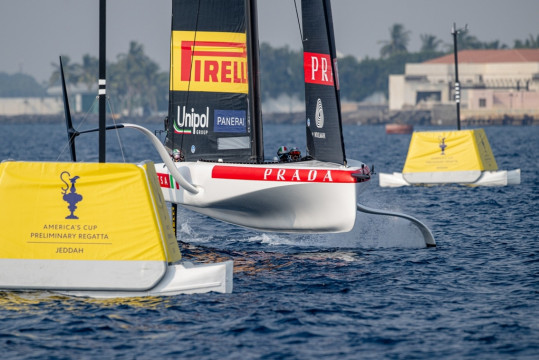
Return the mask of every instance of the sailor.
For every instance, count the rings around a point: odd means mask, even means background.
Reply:
[[[175,163],[176,162],[184,161],[184,156],[181,150],[177,149],[174,149],[171,155]]]
[[[279,162],[288,162],[290,161],[288,148],[285,146],[280,146],[277,152]]]
[[[292,147],[289,152],[289,157],[290,161],[299,161],[301,158],[301,154],[300,150],[296,147]]]

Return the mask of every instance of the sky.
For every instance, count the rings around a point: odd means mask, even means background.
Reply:
[[[409,51],[418,51],[421,45],[420,34],[434,35],[446,44],[452,44],[451,27],[454,22],[459,29],[468,24],[470,34],[485,42],[499,40],[511,47],[517,39],[524,40],[532,34],[535,38],[539,33],[539,0],[332,0],[332,7],[337,48],[339,54],[355,56],[360,60],[366,57],[378,58],[382,41],[389,41],[389,28],[396,23],[401,23],[410,33]],[[80,63],[84,54],[98,57],[98,28],[99,0],[0,0],[0,72],[12,74],[20,72],[34,76],[40,82],[46,81],[58,65],[58,55],[69,55],[72,61]],[[167,71],[169,64],[170,0],[109,0],[107,6],[107,61],[116,61],[119,53],[127,53],[131,40],[143,44],[145,53],[160,66],[161,71]],[[294,49],[300,49],[300,38],[294,4],[294,0],[258,0],[260,42],[266,42],[275,47],[287,45]]]

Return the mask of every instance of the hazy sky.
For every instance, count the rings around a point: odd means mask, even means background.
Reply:
[[[433,34],[447,44],[452,44],[450,31],[453,21],[460,27],[469,26],[470,33],[482,41],[499,40],[511,47],[516,39],[522,40],[539,34],[539,0],[333,0],[332,5],[337,47],[339,52],[346,55],[353,55],[359,58],[379,56],[380,41],[389,40],[389,28],[396,23],[401,23],[410,33],[409,51],[419,51],[421,34]],[[15,73],[21,71],[35,77],[40,82],[48,79],[53,70],[51,63],[57,64],[59,54],[69,55],[73,61],[80,63],[85,53],[98,57],[98,0],[0,0],[0,72]],[[169,65],[170,0],[109,0],[107,7],[107,59],[114,62],[118,53],[127,53],[130,40],[143,43],[146,54],[160,65],[163,72]],[[300,38],[294,4],[294,0],[258,0],[260,41],[269,43],[275,47],[287,44],[294,49],[300,49]]]

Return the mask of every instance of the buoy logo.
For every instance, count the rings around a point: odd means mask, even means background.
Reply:
[[[76,204],[82,200],[83,196],[77,193],[76,194],[75,182],[81,177],[77,176],[71,177],[70,173],[64,170],[60,175],[60,179],[65,185],[65,187],[62,187],[63,196],[63,200],[67,202],[70,213],[65,219],[79,219],[74,213],[77,208]],[[66,175],[71,184],[71,188],[64,178]]]
[[[439,146],[441,150],[441,155],[445,155],[445,153],[444,152],[447,147],[447,144],[445,144],[445,138],[444,136],[441,140],[441,143],[440,141]]]

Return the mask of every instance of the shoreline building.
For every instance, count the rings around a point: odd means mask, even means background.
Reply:
[[[539,49],[508,49],[504,50],[463,50],[458,52],[458,67],[461,92],[461,121],[465,124],[524,124],[539,123]],[[389,112],[399,112],[427,110],[431,113],[431,124],[439,125],[454,124],[456,120],[456,110],[454,96],[455,70],[453,53],[420,63],[410,63],[405,65],[405,74],[389,76]]]
[[[61,86],[55,86],[48,88],[46,96],[36,97],[6,97],[0,98],[0,116],[44,115],[63,115],[64,109]],[[70,97],[70,105],[73,113],[82,113],[90,109],[97,96],[97,86],[88,87],[84,85],[72,86],[67,89]],[[97,113],[97,109],[94,109],[93,113]]]

